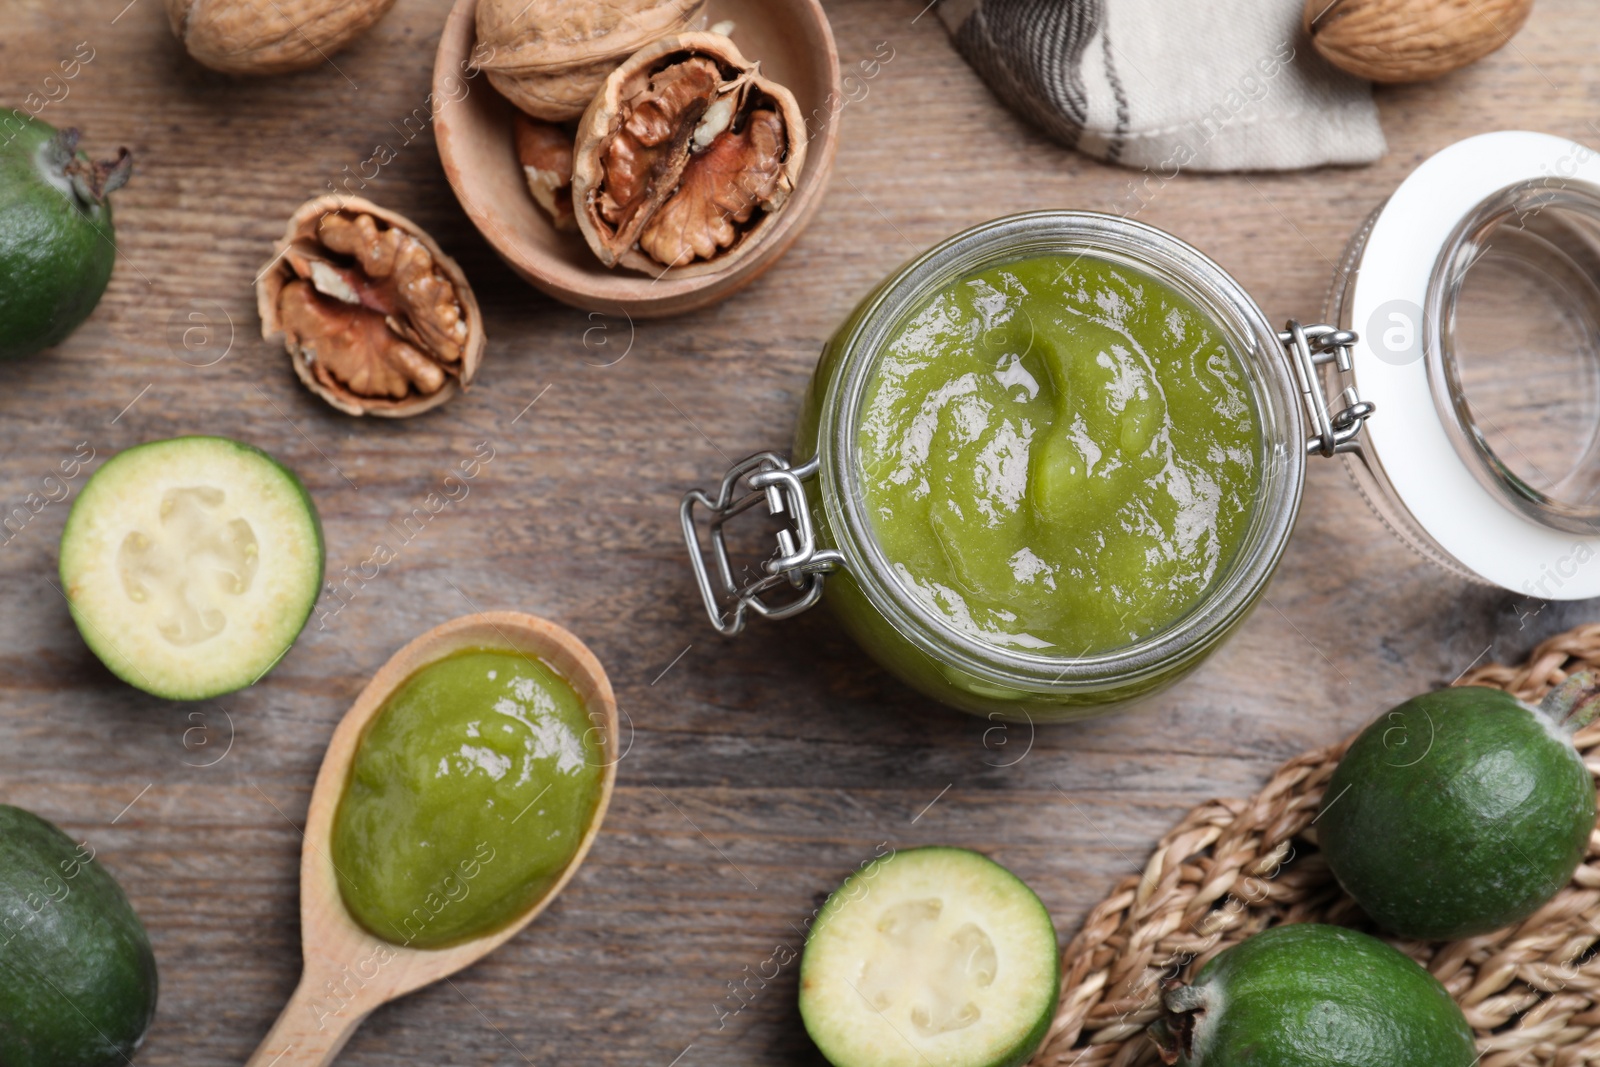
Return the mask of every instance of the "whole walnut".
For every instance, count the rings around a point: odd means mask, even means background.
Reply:
[[[1332,64],[1357,76],[1384,83],[1406,83],[1432,79],[1465,66],[1502,47],[1521,29],[1531,10],[1533,0],[1306,0],[1302,19],[1317,51]]]
[[[305,69],[323,62],[379,20],[395,0],[166,0],[166,9],[173,32],[194,59],[210,69],[233,74],[273,74]]]
[[[612,71],[629,56],[658,38],[684,30],[700,16],[706,0],[519,0],[479,0],[476,11],[477,49],[488,57],[477,64],[497,90],[517,107],[535,117],[559,123],[580,117]]]

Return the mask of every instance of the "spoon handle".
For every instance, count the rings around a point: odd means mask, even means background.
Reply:
[[[318,989],[316,980],[307,972],[302,979],[267,1036],[245,1067],[324,1067],[331,1064],[369,1012],[370,1007],[358,1011],[355,1004],[346,1004]]]

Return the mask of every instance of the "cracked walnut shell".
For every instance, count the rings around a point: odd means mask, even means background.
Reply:
[[[1407,83],[1435,78],[1470,64],[1503,46],[1521,29],[1531,10],[1533,0],[1307,0],[1302,21],[1317,51],[1335,66],[1357,76],[1384,83]]]
[[[469,385],[478,370],[486,342],[481,314],[463,271],[428,235],[408,219],[359,198],[327,195],[308,202],[295,211],[256,287],[264,338],[282,337],[298,377],[309,390],[347,414],[404,417],[432,409]]]
[[[620,265],[658,276],[688,277],[722,271],[754,251],[797,186],[806,158],[806,132],[799,106],[789,90],[763,77],[726,35],[696,31],[664,38],[644,48],[612,73],[580,122],[573,162],[572,198],[579,226],[594,253],[608,266]]]
[[[651,40],[686,29],[702,14],[704,0],[496,0],[478,0],[475,16],[477,47],[490,53],[479,65],[494,87],[518,108],[537,118],[558,123],[580,117],[613,69]]]
[[[271,74],[305,69],[323,62],[379,20],[395,0],[166,0],[166,10],[172,31],[193,58],[208,68],[231,74]]]

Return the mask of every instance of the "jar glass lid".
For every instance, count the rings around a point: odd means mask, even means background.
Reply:
[[[1485,487],[1538,522],[1587,536],[1600,531],[1600,262],[1600,187],[1567,183],[1553,187],[1541,180],[1519,183],[1490,196],[1461,222],[1442,252],[1428,291],[1427,365],[1434,397],[1457,449]]]
[[[1352,353],[1357,388],[1379,411],[1367,426],[1365,449],[1407,511],[1435,545],[1468,572],[1496,585],[1552,600],[1600,596],[1600,567],[1584,566],[1600,548],[1600,155],[1574,142],[1534,132],[1500,132],[1467,139],[1442,151],[1416,169],[1378,213],[1355,260],[1346,299],[1347,321],[1361,336]]]

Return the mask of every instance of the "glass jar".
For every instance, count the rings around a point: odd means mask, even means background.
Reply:
[[[826,600],[845,630],[886,668],[939,702],[996,719],[1047,722],[1107,712],[1163,689],[1194,669],[1243,619],[1270,581],[1298,514],[1307,457],[1343,455],[1362,495],[1399,538],[1453,574],[1541,599],[1600,597],[1600,291],[1600,156],[1575,142],[1540,134],[1502,131],[1461,141],[1423,163],[1356,232],[1331,286],[1326,325],[1274,329],[1243,288],[1197,249],[1160,230],[1121,217],[1050,210],[998,219],[959,234],[904,267],[867,296],[825,347],[800,412],[793,457],[760,453],[730,468],[715,495],[696,490],[685,496],[679,516],[706,611],[720,633],[738,634],[752,613],[781,620]],[[1247,530],[1239,547],[1193,607],[1133,644],[1086,656],[1055,656],[998,646],[957,630],[913,596],[879,547],[864,509],[856,442],[863,397],[879,353],[898,325],[939,290],[977,271],[1031,257],[1082,253],[1137,269],[1183,294],[1213,321],[1241,363],[1258,414],[1261,464]],[[747,577],[735,574],[724,531],[725,522],[763,503],[776,524],[777,551]],[[704,540],[697,526],[699,508],[708,513]]]
[[[1360,332],[1348,378],[1381,411],[1346,463],[1358,489],[1389,528],[1424,557],[1458,576],[1546,601],[1600,597],[1600,592],[1600,357],[1600,155],[1578,143],[1544,134],[1505,130],[1470,138],[1441,151],[1417,168],[1352,237],[1330,291],[1328,320]]]
[[[999,219],[960,233],[911,262],[867,297],[826,345],[801,407],[792,459],[769,453],[751,457],[729,471],[715,498],[695,490],[684,499],[682,522],[708,612],[719,631],[736,635],[751,613],[782,619],[805,610],[823,598],[850,635],[885,667],[921,691],[953,707],[996,718],[1042,722],[1092,715],[1157,692],[1193,670],[1249,612],[1273,575],[1298,513],[1308,453],[1333,454],[1353,443],[1368,409],[1352,398],[1333,419],[1319,391],[1316,362],[1339,362],[1351,338],[1329,327],[1273,329],[1239,283],[1196,249],[1158,229],[1115,216],[1048,210]],[[1133,644],[1080,657],[1003,647],[957,629],[909,590],[879,546],[864,507],[857,439],[864,394],[885,343],[895,328],[936,293],[973,273],[1023,259],[1082,254],[1140,270],[1185,296],[1208,317],[1237,357],[1256,410],[1260,436],[1254,498],[1241,542],[1194,606]],[[777,531],[778,553],[750,583],[736,581],[721,527],[729,519],[762,502],[786,524]],[[696,526],[696,507],[710,512],[707,564]],[[776,604],[769,598],[786,586],[788,599]]]

